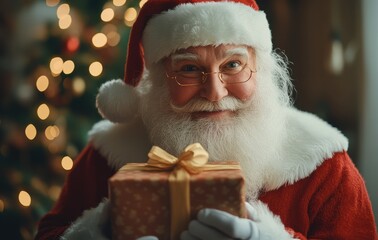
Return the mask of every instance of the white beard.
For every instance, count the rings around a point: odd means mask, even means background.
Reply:
[[[257,84],[255,94],[249,102],[242,103],[232,100],[226,100],[226,108],[236,110],[236,115],[223,120],[201,119],[192,120],[188,112],[183,112],[171,106],[168,89],[163,80],[151,80],[152,76],[165,76],[160,72],[152,69],[149,76],[143,80],[153,82],[149,91],[141,97],[141,114],[150,135],[150,139],[153,144],[161,147],[177,157],[187,145],[198,142],[208,151],[211,161],[235,160],[239,162],[246,180],[247,198],[252,199],[257,198],[260,191],[264,189],[264,184],[267,178],[266,173],[274,166],[275,162],[280,160],[278,154],[285,131],[285,124],[283,112],[285,108],[279,99],[280,89],[273,83],[271,75],[264,77],[257,75]],[[194,106],[191,110],[198,109]]]

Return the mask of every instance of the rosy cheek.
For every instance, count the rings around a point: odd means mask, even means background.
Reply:
[[[243,84],[234,86],[235,88],[231,91],[230,87],[229,89],[230,93],[235,97],[241,100],[248,100],[254,95],[255,91],[255,85],[254,81],[250,81]]]
[[[177,106],[182,106],[186,104],[192,99],[198,95],[199,89],[195,87],[186,87],[174,86],[170,86],[170,95],[172,104],[176,105]]]

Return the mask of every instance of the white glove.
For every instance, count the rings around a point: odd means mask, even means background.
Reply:
[[[190,222],[188,229],[181,234],[181,240],[217,239],[218,240],[234,239],[251,240],[270,240],[281,239],[279,240],[293,239],[288,232],[287,233],[279,217],[273,215],[266,205],[261,202],[256,202],[253,207],[247,203],[246,204],[249,219],[240,218],[223,211],[212,209],[203,209],[197,214],[197,219]]]
[[[83,215],[74,222],[72,223],[70,227],[66,230],[60,240],[79,240],[88,239],[105,240],[109,240],[111,236],[105,236],[110,234],[110,218],[109,199],[105,198],[98,206],[89,210],[84,211]]]

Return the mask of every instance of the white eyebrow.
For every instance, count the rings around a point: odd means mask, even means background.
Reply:
[[[191,53],[175,53],[171,55],[171,59],[173,63],[184,60],[198,61],[199,57],[198,55]]]
[[[199,61],[200,57],[196,54],[187,52],[185,53],[175,53],[171,55],[171,59],[172,63],[174,63],[185,60],[195,61]],[[230,49],[229,49],[222,53],[222,57],[225,58],[235,55],[239,55],[248,58],[248,51],[246,47],[238,47]]]
[[[248,57],[248,53],[249,55],[247,48],[245,47],[237,47],[235,48],[229,49],[225,51],[222,55],[224,58],[230,57],[228,56],[239,55],[245,57],[249,58]]]

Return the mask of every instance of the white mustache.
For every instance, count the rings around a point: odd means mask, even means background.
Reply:
[[[205,111],[209,112],[218,111],[224,111],[226,110],[235,111],[246,107],[249,106],[251,101],[243,101],[236,98],[234,97],[228,96],[217,102],[211,102],[202,98],[196,98],[189,101],[188,103],[181,107],[174,105],[171,101],[170,105],[173,111],[177,113],[188,113]]]

